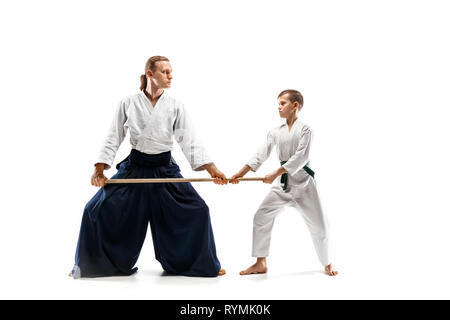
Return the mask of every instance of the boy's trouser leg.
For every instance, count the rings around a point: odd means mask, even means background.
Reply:
[[[291,196],[283,191],[279,186],[275,186],[271,190],[261,204],[254,216],[253,227],[253,234],[252,257],[264,257],[268,256],[273,225],[275,217],[281,212],[284,207],[288,206],[291,202]]]
[[[331,263],[331,260],[329,244],[329,233],[327,220],[323,213],[319,197],[314,179],[310,178],[307,184],[303,185],[302,188],[291,190],[296,209],[300,211],[306,223],[312,237],[316,252],[322,265],[326,266]]]

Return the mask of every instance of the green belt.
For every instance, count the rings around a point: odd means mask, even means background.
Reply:
[[[288,173],[285,173],[281,175],[281,183],[283,183],[283,190],[285,190],[287,189],[288,179]],[[315,173],[312,169],[308,167],[309,163],[308,161],[307,164],[302,168],[313,178],[314,178]],[[281,161],[280,164],[281,166],[285,164],[288,161]]]

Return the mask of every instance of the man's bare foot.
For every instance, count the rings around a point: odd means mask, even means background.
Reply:
[[[330,276],[334,276],[338,275],[338,271],[335,269],[334,268],[332,264],[328,264],[330,265],[325,266],[325,273],[326,273]]]
[[[267,265],[265,258],[258,258],[256,263],[251,266],[247,269],[240,272],[240,275],[261,274],[263,274],[267,273],[268,270]]]
[[[67,275],[70,277],[72,277],[72,272],[71,272]]]
[[[220,269],[218,273],[218,276],[222,276],[226,274],[226,271],[224,269]]]

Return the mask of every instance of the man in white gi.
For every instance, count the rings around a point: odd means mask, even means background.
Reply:
[[[255,214],[253,225],[253,235],[252,256],[257,258],[257,262],[239,274],[243,275],[267,273],[267,263],[266,258],[269,252],[271,233],[275,217],[281,212],[284,207],[291,206],[301,212],[311,234],[318,257],[328,275],[333,276],[339,274],[331,263],[327,222],[321,207],[314,179],[314,173],[308,166],[311,135],[311,129],[305,124],[298,120],[297,114],[303,105],[303,96],[297,90],[285,90],[278,95],[279,111],[280,117],[286,119],[286,123],[269,131],[265,142],[247,164],[231,178],[231,183],[239,183],[238,178],[243,177],[249,170],[256,171],[269,156],[272,150],[276,146],[281,166],[275,171],[265,176],[263,182],[270,184],[281,175],[279,183],[273,186]]]
[[[173,150],[173,136],[178,143],[194,171],[205,170],[214,178],[216,184],[227,184],[225,176],[214,164],[195,134],[193,125],[182,103],[167,95],[164,88],[170,88],[172,79],[170,63],[166,57],[154,56],[154,61],[149,59],[146,68],[146,74],[141,76],[141,91],[137,94],[128,96],[122,100],[116,111],[115,117],[95,165],[95,170],[91,180],[93,186],[104,187],[107,179],[102,172],[109,169],[113,162],[117,151],[125,137],[128,130],[130,131],[130,143],[132,148],[148,154],[156,154]]]
[[[132,149],[130,155],[117,165],[118,172],[111,178],[117,179],[136,178],[181,178],[180,169],[172,157],[173,137],[178,142],[193,170],[207,170],[216,184],[226,184],[227,180],[224,174],[216,167],[195,135],[192,123],[182,103],[168,95],[164,89],[170,88],[172,79],[172,68],[167,57],[155,56],[148,59],[141,80],[140,92],[123,98],[116,109],[115,116],[95,165],[95,171],[91,178],[92,185],[102,187],[88,203],[84,209],[75,258],[75,264],[70,274],[73,278],[130,275],[136,272],[136,263],[146,236],[148,223],[150,222],[155,255],[165,271],[179,275],[217,277],[225,274],[217,257],[208,206],[189,183],[139,184],[121,184],[115,185],[105,184],[107,179],[102,172],[112,166],[118,148],[129,130]]]

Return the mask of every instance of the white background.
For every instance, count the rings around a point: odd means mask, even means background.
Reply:
[[[198,1],[146,1],[2,1],[0,7],[1,58],[0,63],[1,142],[0,299],[25,299],[450,299],[449,175],[449,92],[450,78],[449,7],[446,1]],[[322,201],[332,229],[333,262],[342,274],[334,278],[324,276],[302,217],[289,208],[275,222],[268,275],[241,277],[237,273],[254,261],[250,256],[253,214],[271,186],[254,182],[223,186],[197,182],[194,186],[210,207],[218,254],[227,276],[213,279],[164,276],[155,258],[149,232],[134,276],[73,281],[66,275],[72,267],[83,207],[96,191],[89,183],[95,160],[119,100],[137,91],[146,60],[154,54],[170,57],[175,77],[169,93],[184,102],[209,153],[228,177],[242,167],[263,140],[268,129],[283,122],[278,116],[276,95],[283,89],[294,88],[302,91],[306,102],[299,119],[310,125],[315,133],[310,156]],[[206,177],[206,172],[192,172],[178,145],[173,152],[185,177]],[[276,156],[272,156],[254,176],[263,176],[278,167]],[[129,154],[128,136],[117,154],[115,164]]]

